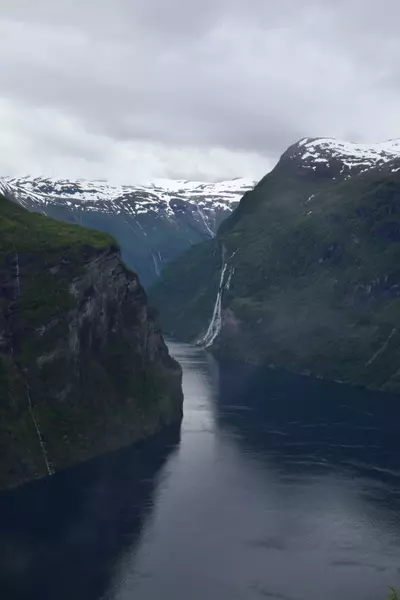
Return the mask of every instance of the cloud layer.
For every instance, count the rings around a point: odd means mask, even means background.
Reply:
[[[265,0],[97,0],[2,0],[0,12],[0,175],[29,173],[71,177],[104,178],[127,183],[159,177],[217,179],[239,176],[260,177],[269,169],[288,145],[303,136],[333,136],[355,141],[376,141],[400,136],[399,77],[400,41],[396,32],[400,10],[397,0],[386,0],[384,4],[369,0],[281,0],[278,4]]]

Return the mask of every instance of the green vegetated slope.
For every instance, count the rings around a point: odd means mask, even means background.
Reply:
[[[179,367],[171,358],[148,309],[146,296],[135,274],[122,264],[116,242],[106,234],[54,221],[38,214],[33,214],[0,196],[0,487],[14,484],[47,474],[76,462],[118,447],[154,432],[164,424],[180,418],[182,398]]]
[[[243,198],[238,209],[221,226],[216,240],[193,249],[168,268],[162,279],[151,291],[152,300],[159,308],[165,329],[184,339],[194,339],[206,331],[215,302],[223,256],[234,271],[228,289],[224,289],[222,304],[222,329],[213,346],[214,350],[223,355],[387,390],[400,391],[400,176],[397,159],[356,174],[343,176],[336,162],[328,168],[301,169],[296,161],[289,161],[284,155],[274,170]],[[213,255],[213,267],[203,258]],[[174,294],[179,287],[179,303]]]
[[[125,263],[139,274],[141,282],[146,287],[156,279],[164,264],[186,250],[191,245],[207,239],[207,233],[195,228],[188,216],[187,220],[184,215],[180,215],[179,223],[174,219],[168,219],[164,216],[158,216],[154,214],[142,215],[140,221],[129,214],[119,214],[115,212],[103,213],[89,210],[73,211],[65,202],[65,205],[51,205],[45,206],[46,214],[57,220],[83,225],[112,235],[118,242]],[[33,210],[45,210],[41,205],[33,205]]]
[[[187,342],[195,341],[198,336],[203,333],[211,317],[220,278],[221,256],[219,241],[213,240],[192,247],[175,261],[165,267],[159,282],[149,290],[150,302],[157,307],[162,328],[167,334]]]

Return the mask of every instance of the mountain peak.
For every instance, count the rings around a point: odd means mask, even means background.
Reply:
[[[368,144],[343,141],[328,137],[310,138],[306,137],[288,148],[282,157],[280,163],[295,163],[297,170],[304,172],[309,171],[314,172],[318,175],[335,177],[342,176],[346,178],[351,175],[355,175],[386,164],[400,158],[400,139],[394,139],[383,142]],[[394,171],[399,165],[393,165]]]
[[[304,138],[297,144],[304,149],[303,159],[310,155],[317,157],[324,152],[329,152],[335,157],[349,157],[350,160],[353,159],[363,160],[372,167],[373,161],[387,161],[400,156],[400,139],[395,139],[377,143],[369,144],[365,144],[342,141],[334,138]]]

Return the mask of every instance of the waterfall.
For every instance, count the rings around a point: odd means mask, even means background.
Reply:
[[[156,274],[159,278],[160,275],[160,272],[156,256],[153,254],[152,253],[153,263],[154,261],[154,266]]]
[[[149,237],[148,236],[144,229],[138,220],[135,221],[135,222],[138,226],[140,230],[141,230],[145,237]]]
[[[224,287],[224,289],[229,290],[230,288],[231,280],[235,272],[235,268],[233,267],[231,267],[229,271],[228,278],[226,283]]]
[[[206,348],[211,346],[221,331],[222,323],[222,299],[224,290],[229,290],[230,288],[232,278],[235,272],[235,267],[229,266],[225,259],[225,247],[222,245],[222,259],[223,263],[221,271],[221,275],[212,317],[209,326],[205,335],[202,339],[197,342],[197,344]],[[239,249],[238,247],[231,255],[228,260],[230,260],[235,256]],[[228,275],[225,282],[225,275],[228,269]]]
[[[221,331],[222,321],[222,302],[223,292],[225,289],[229,289],[232,277],[234,273],[234,267],[228,267],[228,264],[225,262],[222,267],[220,280],[212,317],[207,331],[203,339],[201,339],[197,344],[207,348],[211,346]],[[225,282],[225,275],[228,269],[228,276]]]
[[[16,273],[17,291],[17,295],[19,298],[21,294],[20,277],[19,256],[19,255],[20,254],[16,253]]]
[[[376,360],[387,348],[391,339],[394,335],[395,334],[397,329],[395,328],[394,328],[385,342],[378,350],[367,362],[365,366],[368,366]]]
[[[202,219],[205,226],[207,230],[210,234],[213,239],[215,236],[215,234],[209,226],[206,219],[204,214],[201,209],[197,206],[197,211],[198,213]]]
[[[219,333],[221,328],[221,315],[222,295],[224,284],[224,279],[226,270],[228,265],[224,262],[221,272],[219,287],[217,292],[217,296],[216,301],[214,307],[212,318],[207,331],[203,339],[198,344],[207,347],[211,346],[214,341]]]
[[[16,283],[16,299],[20,298],[21,294],[20,274],[19,255],[18,253],[15,253],[15,261]],[[10,350],[10,356],[14,356],[14,352],[13,335],[11,326],[9,330]]]
[[[43,439],[39,426],[35,416],[32,404],[29,384],[26,382],[27,395],[28,399],[28,409],[34,425],[38,438],[45,464],[47,469],[48,475],[53,475],[54,471],[48,458],[48,457]]]
[[[53,476],[54,471],[48,458],[45,446],[38,422],[35,416],[34,412],[31,398],[30,389],[28,382],[25,382],[27,392],[28,404],[28,409],[37,434],[41,450],[48,474]],[[16,273],[17,295],[18,299],[21,295],[20,272],[19,258],[19,254],[17,253],[15,254],[16,262]],[[11,344],[11,352],[13,355],[13,348]]]

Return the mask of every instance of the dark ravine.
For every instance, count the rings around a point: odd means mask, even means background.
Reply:
[[[0,456],[0,487],[6,487],[46,475],[75,463],[126,445],[152,434],[170,423],[181,420],[182,411],[181,368],[171,357],[147,303],[147,298],[136,274],[123,265],[118,247],[110,236],[76,226],[61,224],[40,215],[34,215],[0,196]]]
[[[162,326],[168,332],[185,341],[205,339],[214,352],[222,357],[281,368],[294,372],[389,391],[400,392],[400,206],[400,143],[395,141],[369,148],[323,139],[305,139],[289,148],[272,171],[252,191],[245,194],[236,210],[220,227],[216,239],[193,248],[166,268],[160,280],[149,292],[152,303],[159,307]],[[206,335],[213,314],[220,305],[212,335]]]

